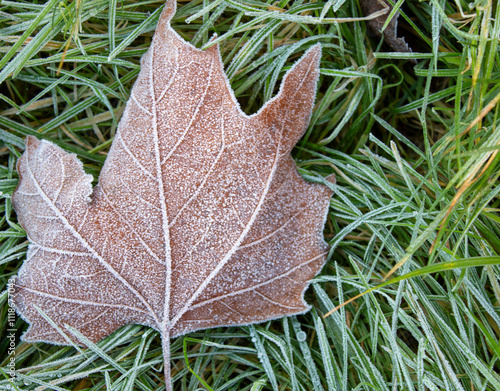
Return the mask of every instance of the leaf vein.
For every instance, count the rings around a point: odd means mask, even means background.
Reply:
[[[123,308],[149,315],[149,313],[139,308],[122,304],[102,303],[96,302],[77,299],[73,299],[59,296],[45,292],[23,286],[17,286],[16,284],[16,288],[22,289],[40,296],[51,299],[84,306],[101,306],[105,307],[123,309]]]
[[[305,261],[294,267],[290,269],[284,273],[267,280],[255,285],[225,294],[220,296],[205,300],[196,304],[192,305],[186,312],[191,311],[214,302],[217,302],[226,298],[236,296],[248,292],[252,291],[272,283],[282,278],[289,278],[288,276],[297,270],[309,264],[326,255],[326,252],[318,255]]]

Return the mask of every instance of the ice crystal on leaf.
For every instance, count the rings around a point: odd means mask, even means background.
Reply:
[[[248,116],[240,110],[225,76],[217,46],[202,52],[185,42],[170,26],[176,3],[169,0],[161,17],[152,45],[141,61],[141,69],[96,187],[92,189],[91,176],[85,174],[80,160],[53,144],[30,137],[26,141],[26,151],[17,165],[21,180],[13,196],[14,207],[31,243],[27,258],[15,282],[15,301],[18,311],[31,324],[23,340],[68,344],[61,331],[70,326],[92,341],[98,341],[121,326],[132,323],[147,325],[161,332],[167,377],[169,373],[169,339],[194,330],[227,325],[242,325],[308,311],[302,296],[309,280],[318,273],[325,261],[327,246],[321,236],[331,193],[325,185],[307,183],[298,174],[290,152],[307,127],[314,99],[321,51],[319,46],[312,47],[285,77],[279,94],[254,115]],[[45,317],[59,326],[58,331]],[[68,332],[74,342],[81,343]]]

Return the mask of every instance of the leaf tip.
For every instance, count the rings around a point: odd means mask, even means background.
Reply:
[[[326,180],[327,181],[332,184],[336,184],[336,175],[334,174],[330,174],[329,176],[325,178]]]
[[[176,1],[174,0],[167,0],[167,1],[163,10],[160,16],[157,28],[157,31],[164,30],[162,29],[166,28],[170,27],[170,20],[172,19],[176,12]]]
[[[317,65],[319,66],[319,61],[321,57],[322,51],[322,47],[320,43],[317,43],[308,49],[305,55],[305,56],[309,56],[313,57],[313,59],[317,61]]]
[[[25,149],[27,150],[31,147],[36,147],[40,144],[40,140],[39,140],[34,136],[28,135],[25,140]]]

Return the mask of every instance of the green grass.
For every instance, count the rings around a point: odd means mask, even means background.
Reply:
[[[500,238],[500,154],[500,59],[497,40],[500,34],[500,4],[491,0],[463,1],[397,1],[404,21],[415,27],[407,40],[418,49],[414,54],[393,53],[382,43],[367,36],[365,21],[348,20],[360,16],[358,1],[278,2],[197,0],[180,2],[172,26],[187,40],[204,49],[218,41],[227,74],[244,111],[251,114],[275,94],[285,72],[306,49],[319,41],[323,48],[319,91],[310,127],[293,153],[302,176],[320,183],[327,174],[336,173],[337,181],[325,232],[331,247],[329,262],[307,292],[306,299],[314,307],[308,314],[247,327],[213,329],[172,340],[172,370],[177,390],[195,390],[207,386],[217,390],[500,390]],[[32,135],[52,141],[81,158],[87,171],[97,178],[139,68],[139,60],[150,44],[163,0],[135,1],[130,0],[4,1],[0,4],[0,188],[1,194],[0,277],[0,367],[8,371],[7,279],[15,274],[25,258],[28,242],[12,208],[10,197],[17,184],[16,161],[24,149],[24,136]],[[0,390],[163,390],[161,343],[156,332],[130,324],[88,349],[18,342],[16,348],[17,380],[0,379]],[[394,278],[411,272],[417,276],[378,288],[323,318],[330,310],[381,282],[390,272]],[[28,326],[17,316],[15,325],[18,337]],[[208,41],[214,31],[219,38]]]

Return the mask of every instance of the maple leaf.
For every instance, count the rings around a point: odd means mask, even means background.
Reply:
[[[18,163],[20,182],[13,196],[13,204],[30,241],[27,259],[16,277],[14,300],[20,315],[31,324],[23,340],[68,344],[66,337],[60,332],[70,326],[95,343],[123,325],[134,323],[150,326],[161,333],[165,362],[166,384],[169,390],[169,339],[194,330],[226,325],[242,325],[308,311],[303,295],[310,279],[318,273],[325,261],[327,247],[322,235],[331,192],[325,185],[306,183],[299,175],[289,152],[305,131],[311,114],[319,71],[320,46],[313,46],[285,77],[279,93],[256,114],[248,116],[241,111],[231,90],[216,45],[203,52],[182,40],[169,25],[175,10],[175,2],[169,1],[162,15],[152,45],[141,61],[141,71],[134,86],[96,187],[92,189],[92,177],[84,173],[82,164],[78,159],[50,142],[27,138],[25,152]],[[81,343],[76,337],[69,334],[74,343]]]

